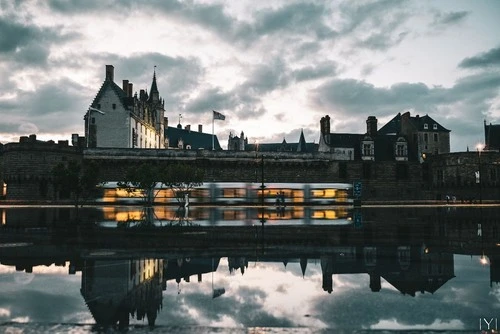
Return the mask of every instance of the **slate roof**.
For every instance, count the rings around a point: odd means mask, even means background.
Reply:
[[[203,149],[208,150],[212,150],[212,135],[210,134],[169,126],[164,131],[165,137],[169,139],[169,147],[173,148],[177,148],[178,143],[181,138],[184,142],[184,148],[186,145],[190,145],[192,150]],[[215,150],[222,150],[218,140],[217,136],[214,135],[214,146]]]
[[[245,151],[273,152],[317,152],[318,150],[318,144],[312,143],[287,143],[285,140],[281,143],[272,143],[250,144],[245,144]],[[305,150],[301,149],[305,146]],[[299,151],[299,146],[301,150]]]
[[[429,130],[437,132],[451,132],[442,126],[428,115],[423,116],[410,116],[409,120],[412,126],[418,131],[429,131]],[[401,131],[401,120],[403,116],[399,112],[395,117],[377,131],[378,134],[386,135],[389,134],[399,134]],[[428,129],[424,129],[424,124],[428,124]],[[433,124],[437,124],[437,129],[433,129]]]
[[[124,108],[127,109],[127,107],[133,105],[133,97],[127,97],[127,95],[123,90],[122,88],[117,85],[114,81],[110,80],[105,80],[102,85],[93,101],[90,107],[97,108],[99,107],[97,105],[99,100],[101,99],[103,94],[109,89],[110,89],[115,92],[116,95],[118,96],[121,103]]]

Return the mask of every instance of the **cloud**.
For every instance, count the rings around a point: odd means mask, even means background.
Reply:
[[[455,11],[453,12],[436,12],[434,15],[432,25],[436,27],[441,27],[458,24],[464,21],[470,14],[470,12],[466,11],[461,11],[457,12]]]
[[[488,51],[478,54],[475,56],[463,59],[458,65],[459,68],[487,68],[491,67],[500,66],[500,47],[496,47],[491,49]]]
[[[327,77],[335,75],[337,67],[337,63],[330,61],[324,61],[317,64],[304,67],[292,71],[292,75],[297,82],[311,80]]]

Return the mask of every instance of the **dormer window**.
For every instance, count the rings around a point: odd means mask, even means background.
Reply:
[[[401,137],[399,138],[398,138],[395,144],[394,149],[395,160],[400,161],[407,161],[408,159],[408,145],[405,139],[406,138]]]
[[[438,126],[437,128],[437,124],[433,124],[433,130],[437,130]]]
[[[428,125],[426,122],[424,125],[424,129],[427,130],[428,129]]]
[[[374,160],[374,141],[368,136],[366,136],[363,141],[362,140],[361,147],[362,159],[365,160]]]

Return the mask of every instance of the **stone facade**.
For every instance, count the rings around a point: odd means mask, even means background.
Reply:
[[[67,141],[61,141],[57,143],[50,141],[49,142],[37,141],[35,134],[28,137],[21,137],[20,143],[9,143],[4,145],[2,157],[3,180],[6,184],[6,199],[11,200],[34,200],[55,199],[56,197],[52,181],[53,179],[52,171],[55,166],[62,162],[64,163],[73,160],[79,162],[83,160],[82,150],[77,146],[69,146]]]
[[[164,127],[164,101],[160,98],[156,81],[156,73],[153,74],[153,80],[149,94],[143,89],[138,93],[133,94],[133,85],[127,80],[123,80],[122,89],[114,82],[114,67],[106,64],[106,75],[105,80],[85,116],[85,129],[89,147],[140,148],[165,148]]]

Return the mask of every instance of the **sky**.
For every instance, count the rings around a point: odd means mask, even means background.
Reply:
[[[214,131],[224,149],[230,133],[238,135],[243,131],[249,143],[298,142],[302,130],[307,142],[319,142],[320,117],[331,116],[331,131],[335,133],[365,133],[367,116],[376,116],[379,128],[399,113],[410,111],[413,116],[427,114],[451,132],[451,152],[473,149],[484,140],[484,122],[500,125],[500,0],[388,1],[330,1],[256,0],[251,1],[187,0],[160,1],[156,0],[0,0],[0,143],[17,142],[20,136],[35,134],[42,140],[71,140],[71,133],[84,134],[84,115],[104,81],[106,65],[114,65],[116,83],[120,86],[123,79],[133,82],[134,91],[149,90],[155,69],[160,96],[165,100],[165,113],[171,126],[191,124],[196,130],[200,123],[206,133],[212,133],[212,109],[226,115],[225,121],[215,121]]]

